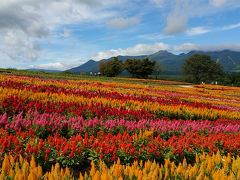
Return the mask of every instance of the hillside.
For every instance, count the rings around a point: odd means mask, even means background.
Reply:
[[[89,60],[89,61],[77,67],[72,68],[66,71],[74,72],[72,73],[87,72],[94,72],[98,71],[99,62],[93,60]]]
[[[238,71],[240,66],[240,52],[232,51],[228,50],[225,50],[221,51],[213,51],[209,52],[197,51],[192,51],[188,53],[184,53],[177,55],[174,54],[167,51],[159,51],[155,53],[150,55],[134,56],[118,56],[118,57],[121,61],[125,61],[127,59],[141,59],[147,57],[160,63],[164,67],[165,71],[172,73],[177,73],[181,72],[181,68],[187,58],[188,58],[194,54],[206,54],[210,56],[215,60],[219,62],[223,67],[225,71]],[[111,59],[112,58],[106,59],[105,59],[98,61],[90,60],[83,64],[77,67],[68,70],[71,72],[77,73],[84,72],[94,72],[99,71],[99,64],[103,61],[107,61]]]

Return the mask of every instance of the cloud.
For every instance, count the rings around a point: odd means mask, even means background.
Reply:
[[[32,65],[29,67],[36,69],[34,68],[39,69],[54,70],[62,70],[66,68],[65,64],[61,62],[52,62],[54,63],[49,63],[36,65]]]
[[[182,43],[184,44],[177,45],[171,48],[173,50],[171,51],[178,52],[188,52],[194,50],[199,50],[199,46],[195,44],[191,43]]]
[[[167,24],[163,31],[164,33],[164,34],[168,35],[172,35],[181,33],[185,31],[188,18],[186,15],[182,14],[181,15],[179,14],[171,14],[173,15],[169,15],[167,20]]]
[[[188,23],[191,19],[198,18],[206,17],[210,15],[217,14],[224,11],[228,11],[234,9],[239,8],[240,6],[239,0],[208,0],[207,4],[205,0],[174,0],[172,1],[160,0],[160,4],[164,4],[164,8],[167,13],[167,16],[165,26],[162,32],[166,35],[173,35],[182,33],[186,32],[188,25]],[[193,29],[196,33],[200,32],[202,33],[201,29]],[[161,5],[161,10],[163,10],[162,6]],[[157,3],[159,2],[156,0],[156,4]]]
[[[187,23],[189,18],[189,14],[188,10],[190,5],[189,4],[188,0],[182,1],[184,0],[175,0],[174,2],[174,6],[168,15],[165,28],[164,27],[163,33],[167,35],[172,35],[181,33],[185,31],[187,27]]]
[[[31,61],[39,57],[40,52],[40,48],[38,43],[33,41],[29,41],[28,37],[24,32],[14,30],[16,31],[7,31],[1,39],[0,49],[0,53],[1,52],[6,55],[12,59],[17,59],[20,61],[25,61],[26,59],[29,61]]]
[[[221,27],[221,30],[231,30],[236,28],[240,28],[240,22],[235,24],[234,24],[226,26],[225,25],[222,29]]]
[[[215,27],[209,28],[200,26],[198,27],[194,27],[187,30],[186,29],[186,33],[188,36],[192,36],[204,34],[211,32],[216,32],[230,30],[238,28],[240,28],[240,23],[236,23],[236,24],[227,25],[222,27]]]
[[[236,51],[240,51],[240,44],[221,44],[217,45],[207,45],[199,46],[199,50],[206,51],[211,51],[209,50],[214,51],[229,50]]]
[[[200,26],[198,27],[194,27],[187,30],[186,33],[187,35],[191,36],[203,34],[210,32],[211,30],[205,27]]]
[[[145,55],[149,54],[154,53],[160,50],[165,50],[169,49],[169,46],[167,44],[161,43],[157,43],[153,44],[138,44],[132,47],[131,47],[124,49],[121,48],[117,49],[110,49],[112,50],[98,52],[96,55],[92,56],[93,59],[97,60],[106,59],[114,56],[123,55],[135,56],[140,55]]]
[[[226,10],[230,8],[231,9],[238,8],[240,7],[239,0],[209,0],[209,5],[211,5],[213,7],[218,9],[219,10]]]
[[[78,65],[83,63],[83,61],[78,61],[74,60],[67,62],[64,60],[59,60],[59,61],[47,63],[44,63],[36,65],[30,65],[29,68],[39,69],[54,70],[67,70],[73,67],[80,66]]]
[[[226,0],[209,0],[209,3],[214,6],[217,7],[222,7],[226,2]]]
[[[59,28],[64,25],[77,24],[87,22],[100,22],[118,15],[117,11],[110,10],[112,7],[124,4],[126,0],[114,0],[116,1],[106,0],[101,1],[93,0],[44,0],[40,1],[32,0],[9,0],[7,1],[0,1],[0,53],[6,55],[13,60],[30,61],[36,60],[41,53],[41,50],[39,41],[48,37],[54,33]],[[63,37],[68,37],[71,33],[67,30],[64,30]]]
[[[140,23],[140,19],[137,17],[124,18],[120,17],[121,18],[115,18],[110,20],[110,21],[106,24],[110,27],[118,29],[123,29],[136,25]]]
[[[66,38],[70,37],[71,33],[69,29],[64,28],[62,36],[65,38]]]
[[[210,44],[200,44],[188,43],[185,43],[178,45],[171,48],[173,52],[188,52],[193,50],[204,51],[218,51],[225,50],[240,51],[240,44],[216,44],[218,45]]]
[[[161,40],[171,38],[175,36],[161,34],[157,33],[151,33],[149,34],[143,34],[138,36],[138,38],[144,39],[147,40],[156,40],[154,41],[158,40]]]
[[[161,7],[165,4],[165,0],[152,0],[152,2],[153,2],[159,6]]]
[[[240,22],[238,23],[232,24],[221,27],[206,27],[202,26],[194,27],[190,28],[185,31],[185,34],[189,36],[194,36],[204,34],[211,32],[218,32],[223,31],[230,30],[238,28],[240,28]],[[146,34],[140,35],[137,37],[142,38],[148,40],[161,40],[174,37],[174,35],[166,35],[157,33],[153,33],[151,34]]]

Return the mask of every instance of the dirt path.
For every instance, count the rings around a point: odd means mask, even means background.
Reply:
[[[194,86],[192,85],[179,85],[179,87],[190,88],[194,88]]]

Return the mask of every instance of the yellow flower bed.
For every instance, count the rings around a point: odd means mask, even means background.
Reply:
[[[40,179],[53,180],[58,180],[75,179],[79,178],[81,180],[98,180],[131,179],[140,179],[138,180],[147,179],[191,179],[206,180],[204,179],[222,180],[227,179],[232,180],[236,180],[240,179],[240,158],[238,155],[236,158],[228,156],[221,156],[219,152],[217,154],[213,154],[212,156],[203,154],[199,156],[196,156],[196,162],[192,165],[187,163],[184,158],[183,162],[177,165],[173,162],[168,159],[166,159],[163,165],[153,162],[148,161],[144,163],[135,161],[132,165],[121,165],[119,160],[114,164],[112,166],[108,167],[102,162],[96,165],[91,161],[91,169],[84,173],[79,172],[79,177],[75,178],[68,168],[62,168],[57,164],[51,168],[51,171],[47,172],[43,172],[41,166],[37,165],[33,157],[31,159],[30,164],[20,156],[19,160],[14,160],[13,156],[5,155],[0,174],[0,179],[29,180],[36,180]]]

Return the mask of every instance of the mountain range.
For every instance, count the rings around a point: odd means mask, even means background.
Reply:
[[[207,52],[201,51],[191,51],[187,53],[178,54],[178,55],[171,53],[167,51],[159,51],[155,53],[150,55],[134,56],[118,56],[119,60],[123,61],[123,62],[127,60],[128,59],[139,59],[148,58],[157,62],[161,64],[166,72],[171,73],[179,73],[181,72],[181,68],[184,63],[186,59],[195,54],[205,54],[211,56],[212,59],[215,60],[221,64],[224,70],[228,72],[232,72],[236,71],[240,72],[240,52],[227,50],[222,50],[224,51],[211,51]],[[113,58],[108,58],[110,59],[105,59],[98,61],[90,60],[80,66],[69,69],[68,71],[75,73],[86,72],[98,72],[99,70],[99,64],[104,61],[108,61],[112,59]]]

